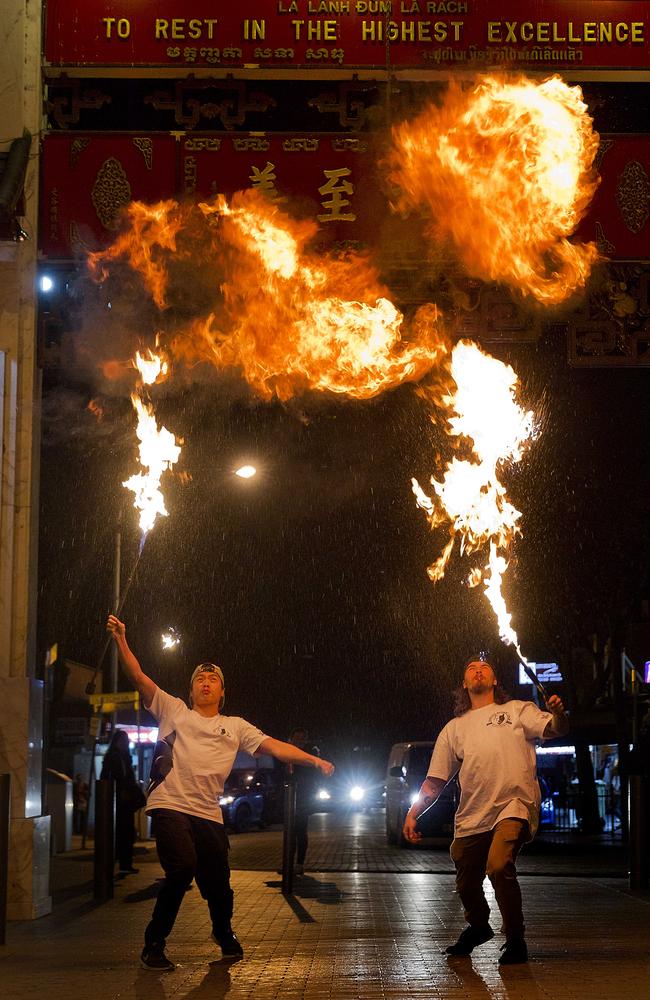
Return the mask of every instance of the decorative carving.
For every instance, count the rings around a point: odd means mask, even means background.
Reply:
[[[206,79],[198,80],[190,75],[187,79],[176,81],[173,92],[169,90],[160,90],[144,97],[144,104],[150,104],[158,111],[173,111],[176,123],[189,130],[197,126],[201,118],[220,119],[224,128],[229,129],[243,126],[249,113],[262,113],[276,105],[275,100],[268,95],[255,91],[248,92],[246,81],[229,79],[222,80]],[[209,100],[202,101],[197,92],[205,93]],[[215,94],[221,96],[221,100],[214,100]]]
[[[602,224],[598,220],[595,224],[596,234],[596,242],[599,252],[604,256],[609,256],[615,253],[616,247],[606,238]]]
[[[81,110],[99,110],[106,104],[110,104],[112,99],[110,95],[97,89],[81,90],[82,81],[78,79],[70,79],[62,77],[55,82],[49,81],[49,92],[63,91],[46,102],[47,111],[62,130],[79,123],[80,114]]]
[[[69,243],[75,254],[84,255],[92,251],[97,248],[90,245],[87,240],[84,240],[80,233],[78,224],[74,221],[71,221],[69,225]]]
[[[327,114],[338,113],[341,126],[359,130],[366,124],[368,111],[362,95],[366,94],[377,89],[375,85],[369,86],[364,86],[357,81],[341,81],[336,86],[335,90],[325,91],[309,101],[308,106],[316,108],[321,114]]]
[[[131,188],[126,174],[120,162],[115,157],[110,157],[103,164],[99,170],[91,191],[91,198],[98,217],[102,225],[108,230],[116,229],[121,209],[131,201]]]
[[[77,165],[80,156],[84,149],[89,145],[91,140],[87,138],[74,138],[71,143],[69,158],[70,168],[74,169]]]
[[[140,150],[144,158],[146,167],[148,170],[152,170],[153,162],[153,142],[151,138],[143,137],[134,137],[133,142],[134,146]]]
[[[636,263],[621,265],[610,265],[602,270],[599,282],[568,322],[568,347],[570,364],[577,367],[599,367],[650,366],[650,264]]]
[[[598,150],[594,159],[594,165],[597,170],[600,170],[604,157],[614,144],[614,139],[601,139]]]
[[[643,166],[636,159],[627,162],[618,182],[616,193],[616,201],[626,226],[635,235],[641,231],[647,222],[650,211],[650,182]]]

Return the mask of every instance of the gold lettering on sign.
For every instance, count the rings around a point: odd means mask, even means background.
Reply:
[[[267,161],[266,166],[261,170],[255,166],[252,167],[252,172],[249,176],[252,187],[262,192],[272,201],[278,201],[282,200],[276,187],[276,183],[275,164]]]
[[[313,152],[318,150],[319,146],[319,140],[314,138],[302,137],[296,137],[283,140],[282,146],[284,151],[289,152]]]
[[[205,136],[207,137],[198,137],[188,138],[185,143],[185,151],[218,151],[221,147],[221,140],[218,138]]]
[[[249,137],[245,138],[233,138],[233,147],[235,151],[242,152],[252,151],[255,152],[265,152],[269,150],[271,144],[269,140],[259,137]]]
[[[326,212],[316,216],[320,222],[356,221],[356,214],[352,212],[342,212],[343,208],[352,204],[344,195],[353,195],[355,186],[349,181],[344,179],[352,174],[350,168],[340,168],[332,170],[323,170],[327,180],[318,190],[322,197],[321,203]]]

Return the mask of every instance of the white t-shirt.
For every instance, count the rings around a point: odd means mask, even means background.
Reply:
[[[219,799],[223,793],[224,784],[233,766],[237,752],[241,749],[253,754],[267,737],[256,727],[241,718],[221,715],[207,718],[188,708],[185,702],[157,688],[149,709],[159,724],[159,739],[165,739],[175,732],[173,743],[173,767],[161,783],[150,792],[146,808],[147,812],[160,808],[178,811],[218,822],[223,822]]]
[[[461,795],[455,821],[455,837],[464,837],[491,830],[501,819],[517,817],[529,821],[531,839],[538,827],[541,796],[536,773],[535,741],[542,738],[546,726],[553,717],[551,713],[542,711],[531,701],[512,700],[500,705],[493,703],[478,709],[471,710],[449,722],[440,733],[433,750],[428,775],[446,781],[458,772]]]

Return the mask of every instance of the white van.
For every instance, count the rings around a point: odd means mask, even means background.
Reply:
[[[409,846],[401,834],[406,813],[417,796],[428,770],[434,743],[427,741],[411,741],[394,744],[389,755],[386,778],[386,835],[388,843],[404,847]],[[457,783],[453,780],[444,790],[436,804],[421,822],[423,837],[452,837],[454,817],[459,795]]]

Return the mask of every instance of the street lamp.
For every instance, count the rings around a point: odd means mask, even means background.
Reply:
[[[243,479],[249,479],[253,477],[258,473],[256,467],[249,464],[245,464],[235,470],[235,475]]]

